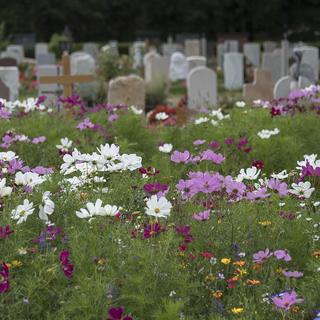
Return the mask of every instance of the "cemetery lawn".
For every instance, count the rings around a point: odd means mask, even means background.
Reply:
[[[73,319],[95,320],[100,319],[170,320],[179,319],[240,319],[244,320],[313,319],[319,306],[320,288],[320,233],[319,172],[304,177],[298,197],[295,193],[300,175],[297,161],[304,161],[304,155],[320,154],[319,116],[312,112],[272,117],[269,109],[247,107],[226,109],[223,114],[231,116],[224,119],[211,115],[195,115],[195,119],[206,116],[210,121],[195,124],[193,120],[180,126],[148,125],[145,117],[127,109],[112,110],[104,105],[96,112],[79,112],[78,103],[72,102],[72,108],[60,112],[32,111],[24,113],[19,110],[8,119],[0,119],[1,146],[0,221],[0,307],[2,320]],[[268,138],[262,138],[257,134],[265,129],[273,130],[279,130]],[[159,145],[172,144],[172,150],[167,146],[169,153],[159,151]],[[241,169],[245,169],[241,179],[235,180]],[[66,137],[73,142],[60,143]],[[288,176],[279,173],[287,169]],[[31,168],[34,174],[25,175]]]

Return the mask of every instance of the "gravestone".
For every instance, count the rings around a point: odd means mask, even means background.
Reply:
[[[134,62],[133,67],[136,68],[141,68],[143,65],[143,57],[145,50],[145,42],[141,41],[137,41],[133,43],[132,51],[133,59],[134,57]]]
[[[10,101],[15,101],[19,96],[19,71],[17,67],[0,67],[0,78],[3,82],[9,89],[10,93]]]
[[[252,101],[257,99],[268,100],[268,101],[272,100],[273,96],[273,85],[271,73],[269,70],[260,69],[256,68],[254,71],[254,82],[251,84],[244,84],[243,89],[243,93],[244,99],[248,101]]]
[[[188,70],[188,66],[186,58],[183,53],[179,52],[174,52],[176,53],[173,53],[170,60],[169,77],[171,81],[183,80],[187,78]]]
[[[197,67],[203,66],[204,68],[206,65],[207,61],[206,57],[200,56],[189,56],[191,57],[187,57],[188,71],[189,72],[193,69]]]
[[[145,67],[145,79],[146,83],[158,84],[161,83],[167,83],[169,79],[169,66],[170,62],[168,57],[158,57],[156,56],[151,59],[149,59]]]
[[[188,75],[187,78],[188,105],[189,109],[196,110],[212,106],[216,106],[217,102],[217,77],[216,73],[212,70],[206,67],[201,66],[193,69]]]
[[[259,67],[260,65],[260,44],[258,43],[245,43],[244,46],[243,51],[244,49],[244,55],[253,67]]]
[[[9,58],[14,59],[17,63],[18,65],[19,61],[19,57],[20,59],[18,52],[12,51],[8,52],[10,51],[5,51],[1,52],[1,58]]]
[[[189,39],[185,40],[185,55],[186,57],[193,56],[200,56],[200,41],[197,39]]]
[[[225,51],[225,44],[223,43],[219,43],[217,46],[216,54],[218,67],[222,69],[223,67],[223,58]]]
[[[21,63],[24,58],[24,47],[21,45],[8,45],[6,49],[6,51],[10,53],[11,52],[13,52],[17,54],[17,62],[20,63]]]
[[[44,95],[46,95],[48,99],[55,99],[57,94],[62,90],[61,86],[60,86],[56,83],[43,84],[39,81],[40,77],[47,76],[58,76],[63,73],[62,72],[62,68],[55,65],[39,65],[37,68],[37,76],[39,84],[38,88],[38,92],[39,96]]]
[[[300,76],[298,81],[294,80],[291,76],[287,76],[280,78],[276,83],[274,87],[273,92],[274,99],[287,98],[293,90],[302,89],[311,85],[311,83],[307,78]]]
[[[307,46],[303,46],[298,48],[299,51],[302,51],[303,55],[302,54],[302,59],[301,63],[304,64],[310,65],[314,73],[315,79],[316,81],[319,80],[319,50],[317,47]]]
[[[182,46],[180,44],[174,43],[166,43],[162,45],[162,50],[163,56],[171,58],[172,54],[176,52],[181,50],[182,52]]]
[[[239,52],[239,41],[237,40],[226,40],[224,43],[225,47],[225,51],[226,53]]]
[[[47,54],[48,52],[48,44],[46,43],[37,43],[35,47],[35,57],[38,61],[38,56],[42,54]]]
[[[54,65],[56,63],[56,59],[54,53],[45,53],[41,54],[38,54],[37,57],[37,65]]]
[[[272,53],[276,48],[276,42],[272,41],[264,41],[263,44],[263,48],[264,52],[267,52]]]
[[[151,50],[147,53],[144,55],[143,60],[144,67],[147,68],[147,64],[148,65],[150,64],[152,59],[157,58],[161,57],[160,56],[158,52],[154,49]]]
[[[234,52],[232,53],[228,53],[224,54],[224,85],[227,90],[235,90],[242,89],[243,84],[244,80],[243,54]]]
[[[135,75],[131,75],[127,76],[123,76],[110,80],[109,84],[108,93],[108,103],[113,105],[122,104],[129,106],[133,105],[139,108],[144,110],[145,106],[145,81],[141,78]]]
[[[0,98],[3,99],[7,100],[8,102],[10,99],[10,90],[2,80],[0,78]]]
[[[83,44],[83,50],[84,52],[89,54],[93,57],[96,58],[96,57],[98,53],[98,45],[95,43],[91,42],[87,42]]]
[[[200,41],[201,45],[201,49],[200,51],[202,56],[207,57],[207,39],[204,37],[202,37]]]
[[[110,40],[112,41],[109,41],[109,44],[111,52],[116,55],[119,55],[118,45],[118,41],[114,40]]]
[[[283,77],[288,75],[289,73],[289,49],[290,51],[289,45],[289,41],[287,40],[282,40],[281,43],[281,74]]]
[[[272,79],[273,83],[275,84],[281,77],[281,49],[277,49],[272,52],[273,53],[268,52],[264,52],[262,55],[262,69],[266,69],[271,71]]]
[[[8,58],[10,57],[6,58],[0,58],[0,66],[6,67],[7,65],[7,67],[10,66],[17,66],[17,62],[16,59],[12,58]]]

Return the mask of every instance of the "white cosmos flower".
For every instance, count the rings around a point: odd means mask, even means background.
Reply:
[[[100,149],[97,148],[98,152],[107,160],[117,159],[119,156],[119,150],[120,148],[114,144],[109,145],[108,143],[103,146],[104,145],[100,145]]]
[[[246,104],[244,101],[237,101],[235,104],[236,107],[240,108],[244,108]]]
[[[103,215],[111,216],[115,216],[118,212],[119,211],[118,207],[114,205],[109,205],[109,204],[104,206],[104,213]]]
[[[67,152],[71,147],[73,143],[73,141],[68,139],[66,136],[65,138],[61,138],[60,141],[60,142],[62,144],[56,145],[56,149],[57,148],[62,151]]]
[[[242,169],[240,170],[240,174],[238,176],[239,181],[246,180],[256,180],[258,177],[261,171],[262,170],[255,168],[257,167],[250,167],[252,168]],[[242,179],[242,180],[239,179],[243,178]]]
[[[196,119],[194,123],[197,125],[200,124],[204,123],[209,121],[209,118],[205,117],[201,117],[197,119]]]
[[[19,172],[16,173],[15,178],[15,183],[16,185],[27,186],[32,187],[32,188],[43,183],[46,179],[38,174],[33,172],[29,172],[23,173],[19,171]]]
[[[271,136],[276,135],[280,133],[280,130],[277,128],[273,129],[275,130],[269,130],[265,129],[260,131],[257,135],[262,139],[269,139]]]
[[[304,182],[299,182],[298,184],[294,183],[290,186],[293,188],[289,190],[289,192],[298,196],[306,198],[310,198],[311,195],[315,189],[311,187],[311,183],[308,181]]]
[[[15,220],[19,220],[17,222],[17,224],[21,224],[23,222],[27,220],[28,216],[32,214],[34,210],[33,205],[33,203],[26,199],[25,199],[22,205],[19,205],[15,208],[17,209],[12,210],[11,214],[11,218]]]
[[[286,179],[288,176],[287,170],[284,170],[279,173],[278,174],[274,173],[270,176],[273,178],[280,180]]]
[[[131,171],[133,171],[141,167],[142,165],[142,158],[138,156],[135,154],[122,154],[120,160],[122,164],[123,168],[123,169],[127,169]]]
[[[140,115],[144,112],[143,111],[142,109],[138,109],[138,108],[132,105],[130,108],[131,111],[136,115]]]
[[[12,189],[13,188],[6,186],[6,178],[4,178],[0,180],[0,197],[3,197],[8,196],[12,193]]]
[[[17,158],[16,154],[14,152],[10,151],[6,152],[0,152],[0,160],[4,161],[9,162],[14,159]]]
[[[76,211],[76,213],[77,217],[82,218],[90,218],[90,220],[96,215],[105,215],[105,210],[103,206],[102,205],[102,201],[99,199],[97,199],[95,203],[89,202],[86,205],[86,209],[81,208],[80,211]]]
[[[47,222],[49,221],[48,216],[53,214],[52,213],[54,212],[55,206],[54,202],[50,199],[51,193],[48,191],[47,191],[43,193],[42,202],[42,203],[43,204],[39,205],[39,218],[43,221]]]
[[[156,120],[157,120],[159,121],[168,119],[169,115],[168,117],[167,113],[163,112],[160,112],[155,115]]]
[[[170,214],[171,208],[172,208],[172,204],[164,197],[160,197],[159,200],[156,195],[154,195],[146,202],[147,206],[145,209],[146,214],[151,216],[167,218]]]
[[[173,147],[173,145],[171,144],[166,143],[162,145],[158,148],[160,152],[166,153],[170,153],[172,151]]]
[[[310,155],[304,155],[304,160],[302,161],[297,161],[298,166],[297,169],[302,170],[302,167],[305,167],[307,165],[307,161],[311,167],[312,166],[313,170],[314,169],[318,167],[320,167],[320,160],[317,160],[317,154],[312,154]]]
[[[212,125],[216,127],[217,126],[219,125],[219,122],[213,119],[212,118],[211,123]]]

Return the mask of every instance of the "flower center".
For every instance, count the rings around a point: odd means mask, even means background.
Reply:
[[[155,208],[154,210],[156,214],[157,212],[157,214],[160,213],[160,209],[159,208]]]

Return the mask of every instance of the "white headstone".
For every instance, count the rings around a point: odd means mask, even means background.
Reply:
[[[272,80],[274,84],[281,78],[281,49],[277,49],[272,52],[273,53],[268,52],[264,52],[262,55],[262,68],[265,69],[270,70],[272,75]]]
[[[308,46],[304,46],[299,48],[300,49],[298,50],[303,52],[302,60],[301,63],[310,65],[314,73],[316,82],[318,79],[319,81],[319,49],[316,47]]]
[[[225,48],[226,52],[230,53],[231,52],[239,52],[239,41],[237,40],[226,40],[224,44],[225,44]]]
[[[57,62],[56,61],[54,53],[44,53],[42,54],[38,54],[37,57],[37,65],[53,65]]]
[[[205,57],[207,57],[207,39],[204,37],[202,37],[201,40],[201,55]]]
[[[289,51],[290,49],[288,40],[282,40],[281,43],[281,74],[283,77],[288,75],[289,73]]]
[[[197,39],[189,39],[185,40],[185,55],[186,57],[193,56],[199,56],[201,55],[200,48],[200,41]]]
[[[139,41],[137,41],[133,43],[132,52],[133,50],[134,65],[133,63],[134,68],[141,68],[143,65],[143,58],[145,47],[145,42]]]
[[[176,52],[172,54],[170,61],[170,66],[169,77],[171,81],[183,80],[187,78],[188,71],[188,67],[186,57],[180,52]]]
[[[225,51],[225,43],[219,43],[217,46],[216,57],[217,55],[217,62],[218,66],[222,69],[223,65],[223,58]]]
[[[158,57],[156,56],[151,59],[149,59],[145,67],[145,79],[146,83],[167,83],[169,79],[169,58],[167,57]]]
[[[287,98],[293,90],[302,89],[307,87],[311,85],[312,83],[307,78],[303,77],[299,77],[298,81],[294,80],[293,78],[289,76],[285,76],[285,77],[280,78],[275,85],[273,91],[274,99]]]
[[[83,51],[89,54],[93,57],[95,58],[97,56],[98,52],[98,45],[95,43],[91,42],[87,42],[83,44]]]
[[[163,56],[171,58],[172,54],[178,51],[182,50],[181,45],[176,43],[166,43],[162,45],[162,50]]]
[[[72,75],[79,75],[94,74],[95,72],[95,61],[93,57],[89,54],[84,52],[75,52],[70,55],[70,70]]]
[[[187,58],[188,69],[188,73],[189,72],[193,69],[197,67],[203,66],[204,68],[206,65],[207,61],[206,57],[200,56],[191,56]]]
[[[188,74],[187,81],[188,102],[188,106],[190,109],[197,110],[208,107],[217,105],[217,77],[216,73],[212,70],[206,67],[197,67]]]
[[[9,45],[8,47],[7,45],[6,51],[9,52],[13,52],[17,54],[18,62],[19,63],[21,63],[24,58],[24,47],[21,45]]]
[[[270,52],[270,53],[274,51],[276,48],[276,42],[272,41],[264,41],[263,44],[263,48],[264,52]]]
[[[17,67],[0,67],[0,78],[7,87],[9,88],[10,92],[10,101],[14,101],[18,99],[19,95],[19,71]]]
[[[242,89],[242,88],[244,81],[244,72],[243,59],[243,55],[244,54],[232,52],[234,53],[228,53],[224,54],[224,85],[227,90],[233,90]]]
[[[38,81],[41,76],[56,76],[61,74],[62,68],[55,65],[40,65],[42,66],[37,66],[37,75]],[[57,84],[43,84],[39,83],[38,92],[39,96],[41,95],[45,95],[50,99],[56,98],[56,93],[60,90],[60,86]]]
[[[154,49],[150,51],[144,55],[143,60],[144,67],[146,68],[148,64],[150,64],[152,59],[157,58],[155,57],[160,57],[159,53],[155,50]]]
[[[245,43],[244,46],[243,51],[244,49],[244,55],[253,67],[259,67],[260,65],[260,44],[258,43]]]
[[[46,43],[37,43],[35,47],[35,57],[38,61],[38,56],[41,54],[47,54],[48,52],[48,44]]]

